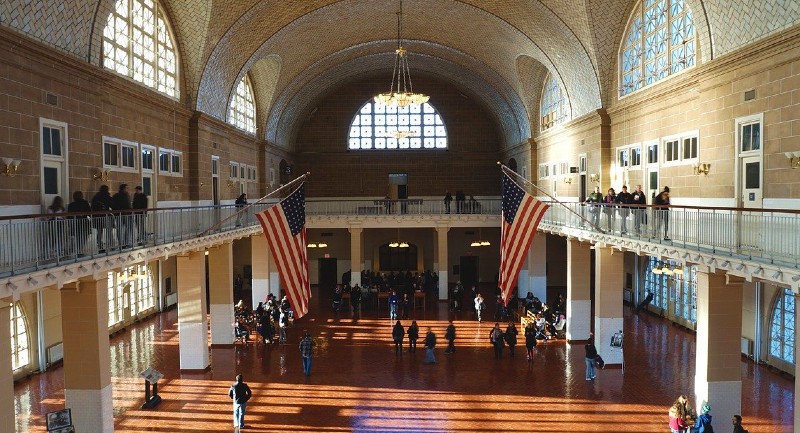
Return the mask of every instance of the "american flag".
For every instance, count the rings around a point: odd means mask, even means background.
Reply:
[[[268,242],[274,262],[277,264],[278,271],[283,284],[286,289],[288,298],[294,310],[294,318],[300,318],[308,312],[309,297],[311,298],[307,261],[305,218],[305,202],[304,187],[302,183],[293,193],[276,205],[256,214]]]
[[[550,206],[539,201],[525,191],[504,172],[502,180],[502,214],[499,286],[505,303],[507,304],[516,285],[517,278],[541,219]]]

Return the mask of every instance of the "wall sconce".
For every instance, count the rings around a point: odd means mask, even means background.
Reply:
[[[785,152],[785,156],[790,160],[790,166],[792,169],[796,169],[800,168],[800,151],[796,151],[794,152]]]
[[[595,173],[591,173],[589,177],[590,181],[594,183],[600,183],[600,175]]]
[[[2,174],[7,176],[12,177],[16,176],[18,168],[22,162],[20,160],[9,158],[4,157],[2,160],[4,166],[0,172]]]
[[[97,181],[98,180],[104,182],[106,182],[110,180],[110,172],[107,170],[99,170],[92,175],[92,179]]]
[[[702,174],[707,176],[709,172],[711,167],[711,163],[702,163],[698,164],[694,164],[694,175],[698,175]]]
[[[571,177],[567,177],[563,179],[563,182],[566,184],[570,184],[572,183],[572,179]]]

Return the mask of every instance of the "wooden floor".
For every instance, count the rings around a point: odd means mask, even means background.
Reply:
[[[376,319],[374,311],[365,311],[363,320],[332,319],[328,300],[315,296],[318,305],[289,332],[290,344],[268,347],[252,345],[212,349],[211,369],[204,374],[186,374],[179,372],[177,318],[174,310],[153,317],[112,338],[111,352],[116,432],[232,432],[231,402],[226,393],[236,374],[242,373],[254,392],[246,415],[247,432],[666,432],[668,406],[681,393],[692,395],[695,336],[658,317],[644,313],[635,317],[626,309],[626,369],[600,370],[595,381],[586,382],[584,375],[583,346],[554,342],[543,345],[534,363],[527,362],[521,345],[515,358],[494,359],[487,337],[493,321],[476,322],[472,313],[455,314],[457,353],[444,355],[444,328],[450,315],[444,304],[429,303],[426,313],[416,311],[422,335],[430,325],[439,338],[436,365],[423,365],[424,350],[395,356],[391,342],[391,324],[388,318]],[[750,433],[792,432],[794,380],[743,360],[743,416]],[[63,369],[58,368],[15,384],[17,432],[45,432],[42,414],[63,407]],[[137,373],[152,365],[166,375],[160,383],[161,405],[153,411],[139,410],[144,386]],[[297,343],[302,329],[309,329],[319,342],[310,378],[304,377]],[[714,422],[718,432],[730,431],[730,421],[721,417]]]

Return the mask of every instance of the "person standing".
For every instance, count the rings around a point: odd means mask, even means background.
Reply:
[[[609,188],[606,195],[603,199],[603,213],[606,214],[607,230],[609,232],[613,232],[615,224],[616,210],[614,204],[617,200],[616,194],[614,188]]]
[[[670,190],[668,186],[665,186],[663,191],[658,194],[654,199],[653,204],[658,207],[654,207],[655,227],[653,233],[653,237],[658,238],[660,235],[661,226],[664,225],[664,240],[667,241],[671,240],[668,235],[669,231],[669,210],[668,206],[670,205]]]
[[[701,414],[697,418],[692,431],[696,433],[713,433],[712,419],[712,415],[709,413],[712,408],[708,405],[704,405],[701,409]]]
[[[687,422],[687,418],[690,413],[687,396],[681,395],[676,400],[670,408],[668,412],[669,418],[669,426],[672,433],[684,433],[691,426]]]
[[[482,320],[481,314],[484,308],[485,308],[485,304],[482,295],[479,293],[477,293],[474,299],[474,306],[479,324]]]
[[[236,431],[247,426],[244,421],[247,403],[252,395],[251,390],[247,384],[243,382],[243,375],[240,374],[236,376],[236,382],[229,388],[229,396],[233,401],[233,424]]]
[[[585,202],[590,206],[590,214],[592,219],[591,222],[594,228],[599,228],[600,216],[600,207],[603,200],[603,196],[600,191],[600,187],[598,185],[591,194],[590,193]]]
[[[598,353],[596,348],[593,342],[593,337],[591,334],[585,346],[586,378],[587,382],[596,378],[595,363],[595,359]]]
[[[536,330],[532,321],[525,327],[525,341],[527,353],[527,361],[532,362],[536,353],[537,340],[536,337]]]
[[[632,204],[632,195],[627,191],[627,186],[623,185],[620,193],[617,194],[616,201],[617,203],[623,205],[619,208],[619,212],[621,223],[621,234],[627,234],[627,219],[629,215],[630,211],[630,207],[628,205]]]
[[[136,221],[137,233],[138,238],[137,241],[140,246],[146,244],[146,231],[145,227],[146,217],[144,210],[148,209],[148,196],[143,192],[143,188],[140,186],[136,186],[132,202],[132,208],[140,211],[133,214]]]
[[[247,221],[246,214],[246,207],[248,203],[247,200],[247,193],[243,193],[235,200],[236,220],[236,227],[241,226],[241,222],[243,218]]]
[[[457,190],[455,196],[457,212],[459,214],[464,213],[465,209],[465,206],[466,196],[463,191],[459,190]]]
[[[641,224],[647,224],[647,217],[646,206],[647,202],[645,193],[641,190],[642,186],[638,184],[634,192],[632,193],[630,202],[635,206],[632,206],[634,215],[634,228],[637,235],[641,234]]]
[[[434,352],[436,344],[436,337],[432,330],[429,326],[427,332],[425,339],[426,357],[424,363],[427,364],[435,364],[436,362],[435,354]]]
[[[352,312],[352,316],[354,319],[360,317],[360,310],[362,293],[358,283],[352,288],[351,293],[351,297],[350,301]]]
[[[494,347],[494,351],[495,359],[501,359],[504,345],[504,338],[503,333],[499,325],[499,323],[495,323],[494,327],[490,333],[490,340]]]
[[[82,191],[75,191],[73,194],[73,201],[67,206],[67,213],[78,213],[87,215],[72,216],[71,234],[74,238],[74,249],[78,257],[84,256],[84,247],[91,230],[90,223],[90,218],[88,215],[91,211],[91,206],[87,200],[85,200]]]
[[[454,325],[452,320],[450,320],[449,324],[445,332],[445,337],[448,342],[448,346],[444,353],[454,353],[455,351],[454,341],[456,338],[456,329]]]
[[[419,329],[416,321],[412,321],[412,323],[409,327],[407,331],[407,335],[409,340],[409,352],[415,353],[416,349],[417,342],[419,335]]]
[[[99,253],[104,253],[106,249],[111,247],[111,232],[113,228],[113,220],[109,212],[112,208],[112,198],[110,194],[110,188],[106,185],[101,185],[100,189],[93,197],[91,203],[91,208],[94,213],[93,218],[93,224],[96,230],[96,238],[97,248]]]
[[[66,231],[64,225],[64,219],[63,217],[66,212],[62,196],[56,196],[47,208],[47,214],[50,215],[47,224],[48,228],[46,237],[48,246],[54,258],[59,257],[64,253],[65,245]]]
[[[299,348],[301,353],[304,372],[305,376],[310,376],[313,358],[313,350],[317,343],[311,338],[310,333],[306,330],[303,338],[299,344]]]
[[[741,415],[735,414],[737,415],[733,415],[732,422],[733,428],[733,432],[731,433],[747,433],[748,431],[742,427],[742,419]]]
[[[287,343],[287,338],[288,318],[289,314],[287,309],[280,308],[279,319],[279,343],[283,344]]]
[[[121,183],[118,192],[112,198],[112,209],[119,212],[116,213],[117,225],[117,231],[118,247],[121,249],[129,246],[133,231],[132,220],[131,222],[132,214],[128,212],[131,208],[131,198],[129,192],[128,184]]]
[[[394,342],[396,355],[402,354],[402,344],[405,333],[405,331],[399,319],[393,327],[392,333],[392,337]]]
[[[509,323],[505,332],[504,335],[505,340],[509,347],[509,355],[512,359],[515,353],[515,347],[517,343],[517,339],[518,331],[513,321]]]
[[[451,202],[453,201],[453,197],[449,191],[450,190],[447,190],[444,199],[445,211],[446,215],[451,213]]]

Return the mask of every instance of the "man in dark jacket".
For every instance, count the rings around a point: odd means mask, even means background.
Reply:
[[[642,185],[637,185],[635,190],[631,196],[630,204],[639,205],[633,207],[635,230],[637,235],[640,234],[641,225],[647,223],[646,207],[646,197],[640,186]]]
[[[402,345],[403,339],[405,335],[405,331],[399,319],[394,326],[392,332],[392,336],[395,346],[395,351],[397,355],[402,354]]]
[[[445,337],[448,342],[448,346],[444,353],[454,353],[455,351],[454,341],[456,337],[456,330],[452,320],[450,320],[449,325],[446,329],[445,333]]]
[[[102,185],[99,190],[92,199],[91,204],[91,210],[97,213],[93,215],[93,223],[96,230],[96,240],[98,252],[103,253],[106,248],[111,248],[111,232],[114,226],[112,217],[108,212],[112,209],[112,198],[107,185]],[[105,229],[105,237],[103,234]]]
[[[594,367],[595,359],[598,354],[597,350],[593,343],[593,337],[590,335],[585,347],[586,376],[587,381],[595,379],[596,375],[595,366]]]
[[[504,345],[504,338],[503,333],[499,325],[499,323],[495,323],[494,328],[490,332],[490,340],[493,345],[494,349],[495,359],[501,359]]]
[[[136,186],[133,197],[132,206],[133,209],[143,210],[148,209],[148,198],[141,186]],[[143,245],[146,241],[146,232],[145,228],[146,216],[145,211],[135,213],[134,217],[136,220],[137,232],[138,239],[137,241],[139,245]]]
[[[131,198],[129,193],[128,184],[120,184],[118,192],[112,198],[111,206],[113,210],[118,211],[115,215],[117,222],[117,229],[118,247],[123,248],[129,246],[130,238],[132,237],[133,227],[131,219],[132,215],[128,212],[131,208]]]
[[[515,351],[515,347],[517,343],[517,336],[518,332],[515,326],[514,322],[509,322],[506,330],[504,334],[505,341],[509,347],[509,356],[513,358]]]
[[[429,326],[426,336],[425,341],[426,353],[425,364],[435,364],[436,362],[434,351],[436,344],[436,337],[431,328]]]
[[[245,427],[244,419],[247,403],[247,401],[251,398],[252,393],[248,385],[243,382],[243,376],[240,374],[236,376],[236,383],[231,386],[229,390],[229,396],[233,401],[233,424],[236,431],[241,428]]]
[[[87,238],[90,233],[90,221],[88,213],[92,211],[90,203],[85,200],[82,191],[75,191],[73,194],[73,201],[67,206],[67,213],[75,213],[86,214],[71,217],[72,221],[71,228],[74,239],[74,252],[80,257],[84,255],[84,249]]]
[[[623,205],[619,208],[619,212],[621,223],[621,234],[627,234],[627,219],[630,213],[630,209],[627,205],[632,204],[632,195],[627,191],[627,186],[623,185],[620,193],[616,197],[616,202]]]
[[[653,233],[653,237],[658,238],[660,235],[660,230],[663,223],[664,228],[664,240],[668,241],[671,240],[668,235],[669,231],[669,210],[668,206],[670,205],[670,190],[668,186],[665,186],[662,192],[661,192],[654,198],[653,203],[656,206],[653,210],[655,222],[655,227]]]

